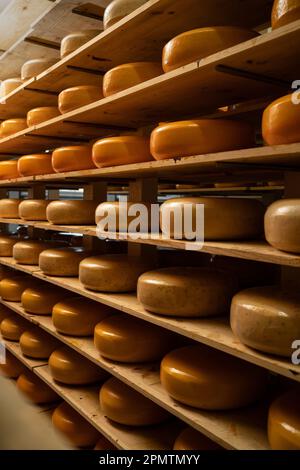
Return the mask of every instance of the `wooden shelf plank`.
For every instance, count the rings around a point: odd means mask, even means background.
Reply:
[[[11,341],[5,340],[5,345],[6,349],[10,352],[18,359],[28,368],[33,371],[37,367],[39,367],[47,365],[47,360],[43,360],[33,359],[27,357],[22,354],[19,343]]]

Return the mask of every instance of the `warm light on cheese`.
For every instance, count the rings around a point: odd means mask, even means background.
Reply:
[[[14,119],[10,119],[3,121],[2,122],[0,128],[1,137],[4,138],[22,131],[27,128],[27,120],[23,118],[16,118]]]
[[[84,250],[80,248],[63,248],[61,249],[56,249],[46,250],[40,254],[39,261],[39,266],[42,271],[47,275],[53,276],[74,277],[78,277],[79,267],[79,263],[88,256],[89,253]]]
[[[167,411],[161,408],[153,402],[115,378],[111,378],[100,388],[100,405],[103,412],[109,419],[123,425],[132,426],[148,426],[160,423],[167,420],[170,416]]]
[[[293,95],[291,94],[280,98],[275,101],[268,106],[263,113],[262,126],[262,132],[264,140],[268,145],[276,145],[296,143],[300,143],[300,106],[297,106],[293,101]]]
[[[60,55],[62,59],[86,43],[99,34],[101,30],[90,29],[92,30],[82,30],[75,33],[70,34],[64,37],[61,42]]]
[[[58,148],[53,151],[52,158],[52,165],[56,173],[63,172],[76,171],[90,169],[95,168],[95,165],[92,159],[92,150],[90,146],[86,145],[79,146],[71,146]]]
[[[27,329],[30,324],[26,320],[21,317],[11,314],[11,315],[3,320],[2,321],[0,327],[1,334],[3,338],[10,341],[14,341],[18,342],[20,338],[23,333]]]
[[[49,174],[55,173],[52,166],[52,161],[51,154],[34,154],[32,155],[28,155],[21,157],[18,161],[18,170],[21,176],[29,176]]]
[[[95,165],[99,168],[114,166],[151,161],[154,160],[150,152],[150,143],[149,138],[141,136],[131,136],[127,136],[111,137],[99,140],[93,146],[93,160]]]
[[[37,125],[45,121],[47,121],[55,118],[60,115],[60,113],[57,107],[40,107],[30,110],[27,114],[27,126],[29,127]]]
[[[228,410],[246,406],[258,400],[265,393],[268,380],[268,373],[263,369],[224,353],[203,345],[195,345],[181,348],[170,353],[164,358],[161,364],[161,381],[162,385],[171,397],[182,404],[205,410]]]
[[[222,448],[216,443],[207,437],[203,434],[195,430],[194,428],[188,427],[183,430],[179,435],[176,440],[174,444],[173,450],[180,451],[209,450],[211,451],[216,450],[221,450]]]
[[[19,207],[21,200],[19,199],[0,199],[0,217],[3,218],[19,218],[19,213],[18,215]]]
[[[20,78],[12,78],[8,79],[1,81],[0,88],[0,99],[4,98],[22,85],[23,85],[23,80]]]
[[[67,113],[73,110],[97,101],[103,99],[102,83],[102,79],[99,78],[99,86],[85,85],[78,86],[66,89],[61,92],[58,97],[58,107],[61,114]]]
[[[54,350],[58,347],[59,343],[57,340],[39,328],[32,328],[23,333],[20,338],[20,348],[23,355],[31,358],[40,359],[48,359]]]
[[[120,202],[104,202],[97,207],[95,221],[96,219],[96,224],[103,223],[102,231],[123,232],[130,232],[131,228],[131,223],[141,215],[140,208],[141,202],[126,202],[126,207],[125,204],[120,206]],[[148,228],[152,227],[151,226],[151,203],[142,202],[143,206],[148,209],[146,219],[148,222]],[[112,224],[108,223],[108,217],[112,216]],[[136,222],[134,222],[134,226],[136,227]],[[122,217],[124,213],[125,217]]]
[[[20,375],[17,381],[17,386],[20,391],[31,401],[36,404],[42,404],[53,403],[59,399],[58,395],[47,385],[38,377],[34,373],[27,371]]]
[[[300,0],[275,0],[273,5],[272,14],[272,25],[273,29],[281,27],[286,25],[289,23],[300,19]]]
[[[44,251],[51,248],[54,244],[50,242],[44,242],[36,240],[23,240],[15,244],[13,248],[13,257],[15,261],[19,264],[28,265],[39,265],[39,255]]]
[[[46,200],[28,199],[23,201],[19,205],[19,217],[24,220],[31,221],[46,221],[47,219],[46,215],[46,211],[48,204],[52,201]]]
[[[7,179],[13,179],[18,178],[21,176],[18,169],[18,160],[8,160],[6,161],[1,161],[0,164],[0,179],[4,180]]]
[[[18,238],[11,236],[0,235],[0,256],[3,257],[11,257],[13,253],[13,249],[14,245],[20,240]]]
[[[300,254],[300,241],[299,237],[300,225],[300,199],[284,199],[282,200],[278,200],[269,207],[265,215],[265,237],[269,244],[275,248],[283,251]]]
[[[27,289],[22,293],[21,300],[22,306],[26,312],[37,315],[51,315],[52,309],[56,304],[69,295],[68,293],[61,289],[56,286],[46,285],[39,286],[34,286]]]
[[[22,80],[28,80],[35,77],[41,73],[45,70],[53,65],[57,62],[57,59],[31,59],[33,60],[26,61],[23,65],[21,69],[21,76]]]
[[[110,27],[131,13],[136,9],[147,2],[147,0],[113,0],[108,6],[105,10],[104,17],[103,16],[104,30]]]
[[[268,425],[268,436],[270,445],[272,450],[284,450],[288,451],[293,450],[300,450],[300,408],[299,395],[300,389],[298,384],[295,388],[293,388],[275,400],[272,404],[269,410]]]
[[[0,295],[3,300],[15,302],[21,302],[21,296],[25,289],[26,289],[37,283],[33,278],[25,276],[14,276],[16,277],[7,278],[0,281]]]
[[[12,379],[17,379],[26,368],[25,367],[22,363],[18,360],[8,351],[6,351],[6,353],[5,364],[0,363],[0,374]]]
[[[77,225],[86,224],[95,225],[95,212],[98,205],[96,201],[84,200],[61,200],[59,201],[54,201],[49,204],[46,211],[48,221],[53,224],[70,225]]]

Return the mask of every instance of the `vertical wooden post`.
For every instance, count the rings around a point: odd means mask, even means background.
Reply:
[[[105,202],[107,199],[107,182],[101,182],[96,182],[88,184],[83,187],[83,199],[86,200],[94,201],[98,203]],[[107,248],[107,244],[105,241],[101,240],[94,236],[84,235],[83,238],[83,246],[88,250],[101,252],[105,252]]]

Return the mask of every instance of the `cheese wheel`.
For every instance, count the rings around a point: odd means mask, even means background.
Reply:
[[[283,251],[300,254],[300,241],[299,237],[300,225],[300,199],[285,199],[274,202],[267,210],[265,216],[265,237],[269,244],[275,248]]]
[[[292,101],[293,95],[290,94],[280,98],[270,104],[265,110],[263,114],[262,127],[262,132],[264,140],[268,145],[275,145],[295,143],[300,142],[300,108]]]
[[[0,128],[1,137],[4,138],[22,131],[28,127],[27,124],[27,120],[24,118],[13,118],[15,119],[10,119],[3,121],[2,122]]]
[[[17,264],[28,265],[39,265],[39,255],[44,251],[51,248],[54,244],[50,242],[44,242],[36,240],[23,240],[25,241],[20,241],[14,245],[13,250],[13,257]]]
[[[8,317],[12,314],[12,310],[9,309],[9,308],[2,304],[0,304],[0,324],[2,321],[3,320]]]
[[[96,168],[92,159],[92,151],[90,146],[86,145],[82,145],[80,146],[71,146],[58,148],[53,151],[52,158],[52,165],[55,172],[65,172],[82,170]]]
[[[52,317],[53,324],[59,333],[74,336],[92,336],[96,325],[114,312],[111,308],[83,297],[72,297],[57,303],[53,306]]]
[[[136,136],[127,136],[111,137],[99,140],[93,146],[92,155],[94,164],[99,168],[114,166],[151,161],[154,160],[150,152],[150,147],[149,138],[135,135]]]
[[[20,199],[0,199],[0,217],[3,218],[19,218],[19,216],[18,212],[21,201]]]
[[[49,359],[49,366],[52,377],[57,381],[69,385],[81,385],[94,383],[103,380],[107,376],[106,372],[101,369],[97,366],[74,351],[66,347],[62,347],[55,350],[51,355]]]
[[[72,443],[74,445],[79,448],[86,448],[93,447],[99,438],[99,434],[97,430],[90,424],[70,406],[64,402],[56,408],[52,416],[52,422],[55,428],[67,437]]]
[[[27,126],[29,127],[37,125],[41,123],[55,118],[60,115],[59,109],[56,107],[38,107],[40,108],[35,108],[31,110],[27,113]]]
[[[108,71],[103,78],[103,93],[104,97],[108,97],[124,90],[135,86],[146,81],[161,75],[163,71],[160,63],[156,62],[137,62],[135,63],[131,63],[120,65]]]
[[[98,324],[95,329],[94,340],[95,346],[103,357],[115,361],[123,363],[134,363],[155,361],[160,359],[170,350],[174,347],[175,341],[174,337],[168,331],[138,319],[122,314],[118,314],[107,318]]]
[[[27,329],[29,324],[26,320],[21,317],[14,315],[10,315],[10,316],[4,319],[1,323],[0,328],[1,334],[3,338],[10,341],[14,341],[18,342],[20,338],[23,333]]]
[[[40,359],[48,359],[52,353],[58,346],[59,342],[54,338],[39,328],[32,328],[29,330],[24,332],[21,336],[19,341],[21,350],[23,355],[31,358]]]
[[[14,302],[20,302],[22,293],[28,288],[37,283],[33,278],[24,276],[17,276],[15,277],[7,278],[0,281],[0,295],[3,300]]]
[[[225,49],[258,36],[258,33],[244,28],[228,26],[217,26],[215,27],[208,27],[196,29],[182,33],[167,43],[163,50],[163,55],[162,62],[164,72],[168,72],[195,61],[199,61],[208,56],[217,52]]]
[[[84,200],[61,200],[59,201],[54,201],[49,204],[46,211],[48,221],[53,224],[74,225],[91,224],[95,225],[95,212],[98,205],[96,201]]]
[[[0,374],[12,379],[17,379],[25,369],[25,366],[18,360],[8,351],[6,351],[5,363],[4,364],[0,363]]]
[[[219,119],[199,119],[197,120],[181,121],[177,122],[161,124],[152,132],[150,142],[150,149],[151,153],[156,160],[160,160],[191,156],[202,154],[221,152],[246,148],[253,147],[255,143],[254,138],[254,132],[252,127],[248,122]]]
[[[47,275],[53,276],[72,277],[77,277],[78,275],[80,262],[88,256],[88,252],[87,252],[80,248],[62,248],[60,249],[49,249],[44,251],[40,254],[39,261],[39,266],[43,273]]]
[[[289,23],[300,19],[300,0],[275,0],[273,5],[272,14],[272,21],[271,19],[273,29],[286,25]]]
[[[70,34],[64,37],[61,42],[60,53],[61,59],[67,56],[74,51],[89,41],[100,33],[100,30],[90,29],[92,30],[82,30],[75,33]]]
[[[131,13],[142,5],[148,1],[146,0],[113,0],[108,6],[105,10],[103,20],[104,30],[110,27]]]
[[[4,98],[22,85],[23,85],[23,82],[21,78],[12,78],[8,79],[1,81],[0,88],[0,99]]]
[[[123,254],[119,255],[111,254],[110,255],[96,256],[87,258],[80,263],[79,272],[79,278],[84,287],[93,291],[106,292],[126,292],[135,291],[138,279],[141,274],[149,269],[149,263],[148,263],[137,257],[129,256]]]
[[[138,281],[138,299],[146,309],[154,313],[170,316],[187,317],[205,317],[216,316],[226,314],[230,306],[232,297],[238,291],[238,283],[236,278],[224,271],[207,268],[187,267],[171,267],[149,272],[142,275]]]
[[[261,287],[244,290],[236,295],[233,299],[231,309],[231,327],[234,333],[243,344],[260,351],[276,355],[290,357],[293,352],[292,345],[294,341],[300,338],[300,295],[296,292],[279,288],[278,286],[272,286],[268,287]]]
[[[99,86],[85,85],[73,87],[64,90],[59,94],[58,99],[58,107],[61,114],[65,114],[73,110],[97,101],[103,98],[102,86],[102,82],[99,78]]]
[[[269,410],[268,423],[268,436],[270,445],[272,450],[300,450],[300,411],[299,394],[300,390],[298,385],[275,400],[272,404]]]
[[[124,203],[116,202],[104,202],[99,205],[96,210],[96,224],[100,223],[99,227],[100,231],[123,232],[129,232],[129,233],[137,228],[142,232],[148,231],[151,225],[151,203],[137,202],[128,202]],[[146,225],[144,231],[141,227],[140,223],[143,216]]]
[[[173,450],[180,451],[185,451],[206,450],[221,450],[222,448],[216,443],[207,437],[203,434],[190,427],[183,430],[179,435],[176,440],[174,444]]]
[[[9,236],[0,235],[0,256],[3,257],[11,257],[13,253],[13,248],[15,244],[19,241],[19,239],[15,237]]]
[[[46,210],[48,205],[52,201],[48,200],[29,199],[22,201],[19,205],[19,217],[24,220],[31,221],[47,221]]]
[[[36,404],[42,404],[53,403],[59,399],[58,395],[47,385],[38,377],[34,373],[27,371],[20,375],[17,381],[17,386],[20,391],[31,401]]]
[[[94,446],[94,450],[99,451],[117,450],[115,446],[107,439],[103,436],[101,436],[97,442],[95,448]]]
[[[35,154],[33,155],[28,155],[21,157],[18,161],[18,170],[21,176],[29,176],[49,174],[55,173],[52,166],[52,159],[51,154]]]
[[[117,423],[129,426],[147,426],[161,423],[167,420],[170,416],[167,411],[161,408],[153,402],[115,378],[111,378],[101,387],[99,396],[100,400],[100,405],[103,412],[108,418]]]
[[[21,69],[21,79],[25,81],[35,77],[53,65],[57,62],[57,59],[31,59],[33,60],[26,61],[23,65]]]
[[[204,240],[233,240],[254,239],[260,237],[263,232],[263,222],[264,208],[260,201],[252,199],[239,198],[195,197],[188,197],[186,198],[170,199],[162,204],[160,211],[160,224],[162,231],[171,232],[166,234],[174,239],[175,233],[175,221],[177,221],[176,227],[181,231],[180,236],[184,239],[195,239],[196,230],[200,236],[201,220],[197,223],[197,205],[204,205]],[[186,212],[186,207],[191,208],[192,217],[190,217],[190,212]],[[178,213],[182,218],[178,217]]]
[[[22,306],[26,312],[37,315],[51,315],[53,307],[60,301],[69,295],[68,293],[61,289],[56,286],[44,285],[39,286],[34,286],[27,289],[22,293],[21,300]]]
[[[13,179],[18,178],[21,176],[18,169],[18,160],[6,160],[8,161],[4,161],[0,162],[0,179],[4,180],[7,179]]]

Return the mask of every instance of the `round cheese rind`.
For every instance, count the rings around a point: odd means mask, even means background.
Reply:
[[[131,13],[142,5],[148,1],[146,0],[113,0],[108,6],[105,10],[103,20],[104,26],[104,30],[110,27]]]
[[[13,179],[18,178],[21,176],[18,169],[18,160],[6,160],[8,161],[4,161],[0,162],[0,179]]]
[[[291,357],[293,352],[292,345],[294,341],[300,338],[300,296],[297,292],[273,286],[248,289],[237,294],[233,299],[231,309],[231,327],[234,333],[243,344],[260,351],[275,355],[282,356]]]
[[[0,281],[0,295],[3,300],[15,302],[20,302],[23,291],[36,283],[33,278],[24,276],[14,276],[16,277],[7,278]]]
[[[31,59],[33,60],[26,61],[23,65],[21,69],[21,79],[24,80],[28,80],[35,77],[41,73],[45,70],[53,65],[57,62],[57,59]]]
[[[96,168],[92,159],[92,151],[90,146],[86,145],[82,145],[80,146],[71,146],[58,148],[53,151],[52,156],[52,165],[56,173],[63,172],[76,171]]]
[[[95,224],[95,212],[98,205],[96,201],[84,200],[60,200],[58,201],[52,201],[47,207],[46,213],[48,221],[53,224],[73,225],[90,224]]]
[[[24,332],[21,336],[19,341],[21,350],[23,355],[31,358],[40,359],[48,359],[52,353],[57,347],[59,343],[57,340],[39,328],[32,328]]]
[[[0,256],[3,257],[11,257],[13,253],[13,249],[14,245],[20,240],[18,238],[10,236],[6,236],[2,235],[0,237]]]
[[[117,423],[129,426],[147,426],[161,423],[167,420],[170,416],[166,411],[147,398],[142,395],[115,378],[111,378],[101,387],[99,396],[100,400],[100,405],[103,412],[108,418]]]
[[[24,331],[26,331],[28,328],[29,323],[24,319],[20,317],[14,315],[10,315],[10,316],[4,319],[1,323],[0,328],[1,334],[3,338],[10,341],[14,341],[18,342],[20,338]]]
[[[67,56],[74,51],[89,41],[100,33],[100,30],[90,29],[92,30],[82,30],[75,33],[70,34],[64,37],[61,42],[60,55],[62,59]]]
[[[103,98],[102,86],[102,82],[99,77],[99,86],[85,85],[78,86],[69,88],[64,90],[59,94],[58,99],[58,107],[61,114],[67,113],[73,110],[97,101]]]
[[[46,210],[48,205],[52,201],[48,200],[29,199],[22,201],[19,205],[19,217],[24,220],[31,221],[47,221]]]
[[[300,19],[300,0],[275,0],[273,6],[272,13],[272,17],[271,21],[273,29],[281,27],[299,19]]]
[[[60,114],[59,109],[56,107],[38,107],[40,108],[35,108],[31,110],[27,113],[27,126],[29,127],[37,125],[41,123],[55,118],[59,116]]]
[[[93,145],[92,155],[94,164],[99,168],[136,163],[140,163],[154,160],[150,152],[150,145],[149,138],[141,136],[120,136],[118,137],[111,137],[99,140]]]
[[[60,249],[56,249],[46,250],[41,253],[39,259],[39,266],[43,273],[47,275],[54,276],[77,277],[78,275],[80,262],[88,256],[88,253],[80,248],[62,248]]]
[[[276,249],[293,253],[300,253],[300,242],[299,238],[300,222],[300,199],[285,199],[274,202],[267,210],[265,216],[265,236],[268,243]]]
[[[236,278],[224,271],[207,268],[187,267],[171,267],[145,273],[139,278],[137,291],[138,299],[146,310],[158,314],[177,317],[208,317],[222,315],[227,313],[230,307],[232,297],[238,290],[238,282]]]
[[[11,78],[2,81],[0,87],[0,99],[4,98],[22,85],[23,85],[23,82],[21,78]]]
[[[97,207],[95,219],[97,226],[100,222],[103,226],[101,231],[122,232],[130,231],[131,227],[130,223],[145,216],[145,221],[146,225],[144,230],[139,226],[140,232],[148,231],[151,226],[151,203],[141,202],[128,202],[124,203],[116,202],[104,202]],[[142,212],[141,204],[147,211]]]
[[[53,307],[68,295],[66,292],[56,286],[51,287],[50,285],[45,286],[34,286],[25,290],[22,294],[21,299],[22,306],[26,312],[37,315],[51,315]]]
[[[5,362],[4,364],[0,363],[0,374],[12,379],[17,379],[23,372],[26,369],[25,366],[8,351],[6,351]]]
[[[282,97],[271,103],[265,110],[263,114],[262,125],[262,132],[264,140],[268,145],[276,145],[296,143],[300,142],[300,112],[299,107],[293,101],[293,95],[291,94]]]
[[[19,204],[20,206],[21,200],[19,199],[0,199],[0,217],[3,218],[19,218]]]
[[[124,255],[116,255],[112,254],[87,258],[80,263],[79,272],[79,278],[84,287],[93,291],[106,292],[126,292],[135,291],[138,279],[141,274],[149,269],[149,263],[145,262],[141,258]]]
[[[89,448],[94,446],[99,438],[99,434],[97,430],[90,424],[70,406],[64,402],[56,408],[52,416],[52,422],[55,428],[59,430],[63,434],[78,448]]]
[[[57,381],[69,385],[81,385],[95,383],[101,381],[106,378],[107,374],[100,368],[71,349],[66,347],[62,347],[55,350],[51,355],[49,359],[49,366],[52,377]]]
[[[162,63],[164,72],[168,72],[196,61],[199,61],[215,53],[245,41],[249,40],[258,36],[257,32],[240,27],[226,26],[217,26],[215,27],[205,27],[187,31],[177,36],[167,43],[163,50],[163,54]]]
[[[49,242],[44,242],[36,240],[23,240],[15,244],[13,248],[13,257],[15,261],[19,264],[28,265],[39,265],[39,255],[44,251],[51,248],[54,244]]]
[[[268,373],[263,369],[224,353],[202,345],[194,345],[178,349],[166,355],[161,364],[161,382],[163,387],[171,397],[182,404],[205,410],[226,410],[244,407],[256,401],[265,393],[268,380]]]
[[[18,160],[18,170],[21,176],[29,176],[50,174],[54,173],[52,165],[52,161],[51,154],[35,154],[31,155],[27,155],[22,157]]]
[[[106,306],[83,297],[71,297],[57,303],[53,306],[52,317],[53,324],[59,333],[72,336],[92,336],[96,325],[108,316],[113,314],[114,310]]]
[[[150,149],[151,153],[156,160],[160,160],[191,156],[203,154],[222,152],[246,148],[253,147],[255,143],[254,138],[254,131],[251,125],[246,122],[221,119],[197,119],[193,120],[160,124],[152,133],[150,141]]]
[[[185,451],[206,450],[221,450],[222,448],[216,443],[207,437],[203,434],[195,430],[194,428],[188,427],[183,430],[179,435],[176,440],[174,444],[173,450],[180,451]]]
[[[17,381],[17,386],[20,391],[31,401],[36,404],[42,404],[53,403],[59,399],[58,395],[47,385],[38,377],[34,373],[27,371],[20,375]]]
[[[97,324],[95,328],[94,341],[96,347],[102,356],[108,359],[119,362],[130,363],[149,362],[159,360],[169,351],[174,347],[175,341],[170,332],[156,326],[135,318],[122,314],[118,314],[109,317]]]
[[[17,133],[27,128],[27,120],[23,118],[13,118],[15,119],[10,119],[3,121],[2,122],[0,128],[1,137],[4,138]]]
[[[300,450],[300,411],[299,394],[300,390],[298,385],[284,394],[278,397],[272,404],[269,410],[268,423],[268,436],[270,445],[272,450]]]

